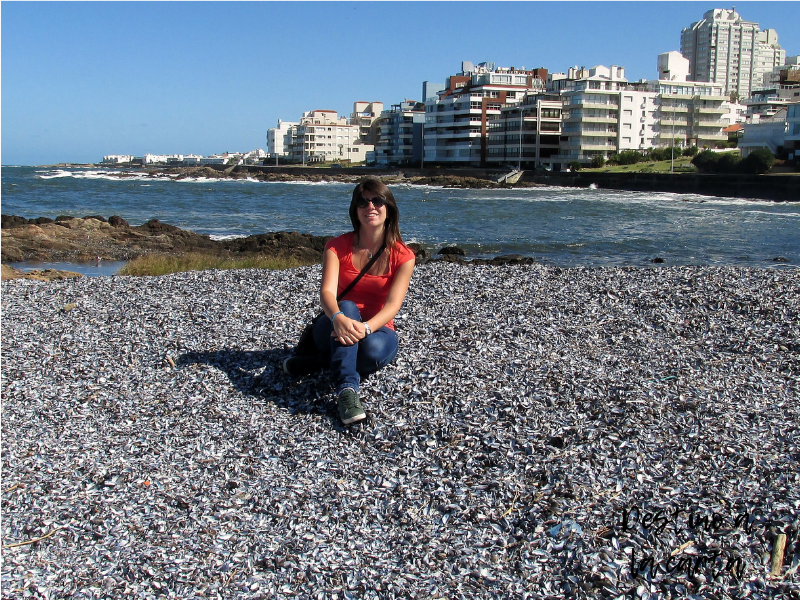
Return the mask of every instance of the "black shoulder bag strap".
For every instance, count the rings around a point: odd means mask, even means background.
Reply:
[[[373,265],[385,250],[385,245],[384,243],[376,253],[359,273],[357,277],[337,296],[337,302],[343,299],[354,287]]]

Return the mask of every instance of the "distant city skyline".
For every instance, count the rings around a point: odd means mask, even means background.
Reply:
[[[707,10],[733,7],[714,2],[373,2],[3,2],[2,7],[2,139],[0,159],[3,165],[99,162],[107,154],[210,154],[266,148],[266,132],[279,121],[298,121],[305,111],[327,109],[348,117],[355,101],[379,101],[387,108],[406,99],[421,100],[422,81],[442,82],[460,70],[461,61],[492,62],[505,67],[547,68],[551,72],[565,71],[572,66],[619,65],[629,81],[657,78],[657,55],[680,48],[681,30],[702,19]],[[778,32],[778,42],[789,57],[800,54],[800,2],[736,2],[735,8],[742,18]]]

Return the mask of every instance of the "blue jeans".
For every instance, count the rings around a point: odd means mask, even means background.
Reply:
[[[344,389],[349,387],[357,391],[359,390],[360,376],[372,373],[387,365],[395,358],[398,348],[397,334],[391,329],[385,326],[369,335],[359,342],[351,346],[343,345],[332,336],[333,326],[329,318],[321,318],[316,322],[313,332],[314,341],[322,354],[325,362],[334,374],[336,391],[337,395]],[[358,321],[362,320],[357,305],[351,301],[343,300],[338,303],[339,309],[347,317]]]

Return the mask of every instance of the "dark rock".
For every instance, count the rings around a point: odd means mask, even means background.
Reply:
[[[475,264],[471,262],[460,256],[451,254],[441,255],[441,258],[437,259],[438,261],[450,263],[463,264]]]
[[[55,221],[56,223],[60,223],[73,220],[76,217],[72,216],[64,215],[60,215],[56,217]]]
[[[95,215],[89,215],[82,218],[87,219],[94,219],[103,222],[107,222],[107,221],[103,216]]]
[[[659,257],[658,257],[651,259],[650,263],[660,264],[665,262],[663,258]]]
[[[457,247],[446,247],[439,250],[438,255],[462,256],[466,256],[466,252],[462,249]]]
[[[535,260],[531,257],[517,254],[511,254],[509,255],[501,255],[485,261],[486,264],[497,266],[504,265],[528,265],[535,264]]]
[[[145,229],[153,233],[176,233],[182,231],[181,229],[175,226],[160,222],[158,219],[152,219],[140,226],[141,229]]]
[[[2,228],[11,228],[25,226],[30,222],[26,218],[14,215],[4,215],[0,215],[0,222]]]
[[[564,447],[565,443],[565,441],[563,437],[558,436],[554,436],[548,440],[548,444],[552,446],[560,449]]]
[[[778,257],[774,257],[772,260],[773,262],[777,262],[786,263],[790,262],[789,259],[779,256]]]
[[[260,254],[287,257],[293,257],[304,261],[319,262],[323,253],[325,245],[332,236],[316,236],[287,231],[254,235],[243,238],[225,240],[218,242],[225,251],[237,254]]]
[[[422,264],[430,259],[430,254],[421,244],[417,243],[411,243],[406,245],[415,253],[417,264]]]
[[[111,226],[115,227],[129,227],[129,223],[125,220],[119,216],[115,215],[115,216],[110,217],[108,221]]]
[[[31,222],[37,224],[35,225],[39,225],[53,223],[54,221],[53,219],[46,217],[39,217],[37,218],[32,220]]]

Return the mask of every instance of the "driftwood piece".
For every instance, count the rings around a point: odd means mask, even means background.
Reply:
[[[787,535],[782,533],[777,535],[777,537],[773,546],[771,558],[771,576],[775,577],[779,577],[781,574],[784,557]]]
[[[50,537],[63,528],[64,527],[57,527],[47,534],[43,536],[33,539],[21,542],[9,544],[3,544],[2,547],[4,549],[9,548],[13,548],[31,544],[39,542],[44,540]]]

